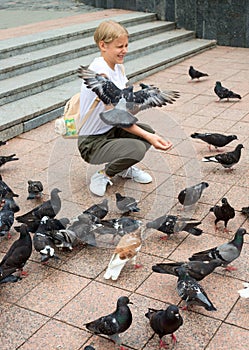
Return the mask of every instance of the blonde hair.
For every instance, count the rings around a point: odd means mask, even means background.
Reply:
[[[127,29],[117,22],[116,22],[112,20],[102,22],[95,31],[94,35],[94,39],[98,47],[100,41],[104,41],[105,43],[109,43],[123,35],[127,36],[128,38],[129,34],[127,30]]]

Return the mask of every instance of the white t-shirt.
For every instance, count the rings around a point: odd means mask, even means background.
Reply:
[[[123,71],[123,69],[120,64],[116,64],[114,70],[111,69],[105,61],[103,57],[95,58],[88,68],[100,74],[102,73],[106,75],[117,87],[121,89],[125,88],[126,84],[128,80]],[[100,119],[99,114],[105,110],[105,106],[102,101],[100,101],[81,129],[79,135],[93,135],[102,134],[106,132],[112,128],[112,126],[106,124]],[[81,120],[82,120],[90,108],[92,104],[97,96],[94,92],[85,85],[84,81],[82,81],[80,101],[80,110]]]

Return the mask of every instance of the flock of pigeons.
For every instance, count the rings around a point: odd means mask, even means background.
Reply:
[[[112,243],[119,239],[104,275],[105,279],[117,280],[126,263],[131,261],[136,269],[141,267],[135,260],[142,245],[144,232],[148,229],[154,229],[164,233],[163,239],[167,239],[171,235],[183,231],[198,237],[204,232],[198,227],[202,221],[191,218],[167,214],[145,224],[135,219],[129,214],[139,212],[138,202],[135,198],[116,193],[116,207],[121,216],[107,220],[105,218],[109,210],[107,198],[100,203],[94,204],[72,219],[64,218],[56,219],[61,207],[60,191],[57,187],[51,191],[50,198],[23,215],[14,217],[20,209],[14,198],[19,197],[1,177],[0,182],[0,236],[10,237],[10,232],[15,220],[21,225],[13,227],[20,234],[19,238],[12,244],[0,263],[0,284],[19,281],[24,273],[23,269],[32,252],[33,247],[41,255],[41,263],[45,263],[50,259],[60,259],[59,254],[60,249],[72,250],[78,244],[97,246],[99,240],[105,236],[112,237]],[[203,307],[209,311],[215,311],[216,308],[199,282],[220,266],[230,271],[234,269],[230,264],[240,256],[246,232],[245,228],[238,228],[232,240],[218,246],[194,253],[187,261],[155,264],[152,268],[153,272],[177,276],[176,290],[181,299],[186,303],[185,309],[193,304]],[[93,90],[104,103],[113,104],[114,108],[102,113],[101,117],[106,123],[126,127],[135,123],[137,119],[130,111],[138,111],[148,108],[165,105],[174,101],[180,95],[175,91],[166,91],[162,92],[154,86],[141,84],[141,90],[134,92],[132,86],[121,90],[105,77],[89,70],[84,67],[80,67],[78,72],[89,88]],[[127,330],[132,325],[132,314],[128,305],[133,303],[125,296],[120,296],[117,301],[116,309],[111,313],[85,324],[86,328],[93,333],[106,335],[123,349],[119,335]],[[149,321],[150,326],[159,337],[160,341],[160,347],[166,347],[163,336],[170,334],[174,344],[176,340],[174,332],[184,324],[177,305],[170,305],[164,310],[149,308],[145,316]],[[181,190],[177,198],[183,207],[194,206],[200,199],[203,192],[209,185],[206,181]],[[217,150],[222,147],[237,139],[236,135],[224,135],[216,133],[193,133],[191,137],[206,142],[211,150],[211,145]],[[229,204],[228,199],[223,197],[220,205],[213,206],[210,210],[215,216],[215,229],[220,221],[224,221],[224,231],[228,231],[227,226],[229,221],[235,217],[235,209]],[[221,153],[213,156],[204,157],[202,161],[217,162],[225,168],[230,168],[239,161],[243,145],[239,144],[234,151]],[[42,199],[43,186],[41,182],[28,180],[28,200]],[[241,99],[240,95],[234,93],[217,82],[214,90],[220,99],[236,98]],[[209,75],[196,70],[191,66],[188,72],[192,79],[197,79]],[[19,159],[13,155],[0,157],[0,165]],[[239,291],[240,297],[249,298],[249,283],[244,283],[245,288]],[[243,207],[240,212],[249,218],[249,207]],[[94,350],[93,345],[87,345],[84,350]],[[6,142],[1,142],[2,147]]]

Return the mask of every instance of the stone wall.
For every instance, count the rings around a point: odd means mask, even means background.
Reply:
[[[211,39],[216,39],[219,45],[242,47],[249,47],[249,0],[83,0],[84,3],[92,6],[106,8],[119,8],[147,12],[152,12],[157,13],[159,19],[171,21],[175,21],[178,27],[196,31],[196,36],[200,38]]]

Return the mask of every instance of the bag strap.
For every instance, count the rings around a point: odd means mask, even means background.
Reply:
[[[78,130],[78,134],[85,123],[88,119],[91,114],[96,107],[100,100],[97,96],[96,98],[93,102],[90,108],[86,114],[85,115],[82,121],[79,126]]]

